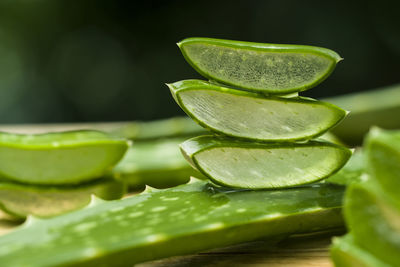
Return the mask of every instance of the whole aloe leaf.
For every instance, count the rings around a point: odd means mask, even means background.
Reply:
[[[204,181],[195,181],[188,184],[165,190],[151,190],[139,195],[121,200],[92,204],[88,208],[49,219],[29,221],[19,229],[0,238],[0,263],[5,266],[128,266],[135,263],[176,255],[191,253],[212,248],[279,235],[285,235],[342,227],[341,204],[344,188],[340,186],[330,185],[313,185],[283,190],[267,191],[234,190],[214,187]]]
[[[392,266],[382,261],[369,252],[361,248],[354,243],[353,235],[348,234],[344,237],[340,238],[335,238],[333,241],[333,245],[331,251],[332,260],[336,266],[340,266],[345,267],[349,266],[360,267],[389,267]]]

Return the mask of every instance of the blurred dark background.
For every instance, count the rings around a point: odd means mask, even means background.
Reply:
[[[173,100],[164,83],[184,79],[201,77],[185,62],[176,45],[182,38],[198,36],[273,43],[303,44],[327,47],[338,52],[345,60],[340,63],[333,74],[321,85],[303,94],[317,98],[367,90],[400,82],[400,25],[398,1],[234,1],[150,1],[24,0],[2,0],[0,4],[0,123],[25,123],[148,120],[184,115]]]

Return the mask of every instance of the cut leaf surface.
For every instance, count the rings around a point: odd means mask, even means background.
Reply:
[[[178,45],[189,64],[204,77],[229,85],[245,89],[251,91],[262,92],[270,94],[284,94],[306,90],[315,86],[324,80],[332,72],[335,67],[337,62],[341,60],[340,56],[332,50],[318,47],[298,45],[291,45],[269,44],[245,42],[206,38],[189,38],[178,43]]]
[[[181,145],[182,152],[193,167],[199,170],[211,180],[217,184],[238,188],[250,188],[254,189],[267,188],[282,188],[315,182],[328,176],[341,168],[347,161],[351,155],[351,151],[341,146],[326,142],[310,141],[306,143],[266,143],[244,142],[226,138],[218,138],[214,136],[200,136],[188,140]]]
[[[160,258],[197,252],[213,248],[269,237],[326,230],[341,227],[343,223],[340,210],[344,187],[332,185],[315,185],[276,191],[221,190],[202,181],[199,181],[165,190],[156,190],[120,200],[103,202],[77,211],[45,220],[33,221],[10,233],[0,237],[0,261],[2,265],[15,267],[30,266],[130,266],[136,263]]]
[[[96,131],[73,131],[67,132],[32,135],[28,135],[4,133],[0,133],[0,176],[15,181],[32,184],[74,184],[95,179],[100,177],[109,170],[122,158],[128,147],[127,140],[112,138],[104,133]]]
[[[201,125],[218,133],[234,137],[266,141],[288,141],[309,139],[322,134],[340,122],[347,115],[345,111],[331,104],[300,97],[290,98],[267,97],[263,95],[223,87],[199,80],[185,80],[168,85],[176,101],[187,114]]]
[[[6,182],[0,182],[0,207],[6,212],[15,217],[23,218],[29,215],[40,217],[49,217],[58,215],[81,208],[89,204],[92,194],[97,196],[102,199],[109,200],[121,198],[125,192],[125,188],[123,183],[110,179],[101,179],[101,180],[78,186],[61,187],[49,186],[39,186],[18,184]]]

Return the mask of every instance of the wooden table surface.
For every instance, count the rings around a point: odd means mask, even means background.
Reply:
[[[173,257],[166,259],[139,264],[138,267],[163,267],[170,266],[174,267],[193,266],[251,266],[288,267],[331,267],[332,265],[329,256],[329,246],[331,242],[332,233],[311,236],[293,237],[287,240],[277,243],[273,243],[265,241],[260,241],[237,245],[232,247],[214,250],[186,256]],[[74,125],[64,124],[59,125],[46,125],[38,127],[37,125],[13,126],[0,126],[0,131],[9,131],[23,133],[40,133],[49,131],[68,130],[86,128],[89,124]],[[0,236],[14,230],[20,224],[10,220],[5,213],[0,212]],[[96,124],[97,128],[108,128],[111,124]],[[119,124],[112,123],[111,126],[119,126]],[[336,232],[336,235],[341,235],[343,232]]]

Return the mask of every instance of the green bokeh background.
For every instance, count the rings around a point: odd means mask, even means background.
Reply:
[[[184,115],[172,98],[164,83],[184,79],[201,77],[184,61],[175,43],[184,38],[198,36],[273,43],[306,44],[326,47],[337,51],[345,60],[339,64],[332,76],[319,86],[304,93],[305,95],[318,98],[371,89],[400,82],[400,21],[398,1],[250,1],[146,1],[30,0],[2,0],[0,4],[0,123],[26,123],[149,120]]]

